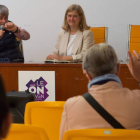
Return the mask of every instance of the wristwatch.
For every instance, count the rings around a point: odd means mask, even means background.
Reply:
[[[14,33],[17,33],[18,31],[18,26],[16,30]]]

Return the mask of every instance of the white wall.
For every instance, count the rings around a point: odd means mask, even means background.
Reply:
[[[63,23],[63,19],[65,11],[69,5],[74,4],[72,3],[80,4],[84,10],[86,17],[88,25],[93,26],[105,26],[109,28],[108,39],[108,43],[114,47],[118,55],[119,59],[125,61],[128,35],[128,24],[140,24],[140,19],[139,15],[140,11],[139,4],[140,6],[140,0],[0,0],[0,4],[6,5],[8,7],[10,12],[9,19],[22,28],[26,29],[30,33],[31,37],[29,41],[23,41],[25,61],[41,61],[45,60],[46,56],[52,53],[56,42],[58,32],[60,31]]]

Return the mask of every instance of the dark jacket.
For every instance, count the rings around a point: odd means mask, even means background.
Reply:
[[[12,31],[9,31],[5,30],[5,32],[1,39],[0,40],[0,58],[9,58],[11,62],[13,59],[24,59],[22,54],[17,43],[17,41],[15,35]]]

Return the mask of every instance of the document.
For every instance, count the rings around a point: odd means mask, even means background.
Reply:
[[[43,62],[48,63],[76,63],[80,62],[76,60],[75,62],[74,60],[70,61],[61,60],[53,59],[47,59]]]

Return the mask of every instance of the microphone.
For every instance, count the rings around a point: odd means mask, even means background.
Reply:
[[[4,25],[1,25],[0,28],[0,30],[4,30]]]

